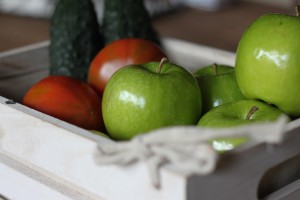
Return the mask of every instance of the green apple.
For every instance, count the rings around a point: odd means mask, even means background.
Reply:
[[[246,99],[241,92],[236,81],[235,68],[227,65],[220,65],[215,64],[206,66],[197,70],[193,73],[199,84],[201,90],[202,96],[202,113],[205,113],[214,107],[218,106],[222,104],[227,103],[234,101]]]
[[[272,121],[278,119],[278,117],[285,114],[281,110],[266,103],[256,100],[239,100],[231,103],[223,104],[212,109],[201,117],[197,125],[204,127],[235,127],[235,126],[248,124],[267,121]]]
[[[221,138],[215,138],[209,141],[210,142],[212,146],[217,152],[222,153],[232,150],[237,147],[247,142],[248,140],[248,138],[243,137],[225,138],[219,137]]]
[[[129,65],[120,69],[110,78],[104,91],[102,103],[102,109],[104,121],[107,131],[112,138],[116,140],[124,140],[129,139],[139,134],[163,127],[178,125],[195,125],[200,120],[202,105],[201,92],[194,76],[183,67],[170,63],[164,58],[161,62],[152,62],[139,65]]]
[[[261,122],[273,121],[277,119],[281,116],[285,114],[277,108],[263,102],[255,100],[239,100],[231,103],[223,104],[212,109],[202,116],[197,125],[203,127],[219,128],[234,127],[249,124]],[[246,142],[247,138],[240,137],[238,138],[216,138],[211,141],[214,147],[217,151],[222,152],[230,150]]]
[[[300,44],[299,40],[300,30],[300,18],[296,16],[292,16],[281,14],[267,14],[254,21],[243,34],[239,43],[236,54],[236,74],[238,84],[242,92],[247,98],[254,99],[259,99],[268,103],[273,104],[287,114],[291,116],[300,116],[300,58],[299,54],[300,50]]]
[[[110,137],[106,134],[102,132],[95,130],[90,130],[92,133],[106,138],[108,138]]]

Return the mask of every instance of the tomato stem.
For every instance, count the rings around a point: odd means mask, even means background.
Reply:
[[[157,73],[160,74],[163,66],[165,63],[169,62],[169,60],[168,59],[164,57],[165,58],[162,58],[159,65],[157,69]]]
[[[260,109],[256,106],[252,106],[246,117],[246,120],[249,120],[252,115],[257,111]]]

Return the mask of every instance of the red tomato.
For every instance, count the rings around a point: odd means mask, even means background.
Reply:
[[[154,43],[150,41],[144,39],[134,38],[129,38],[127,39],[123,39],[117,40],[109,44],[102,49],[95,57],[91,63],[89,70],[88,79],[88,83],[94,87],[100,94],[102,94],[107,83],[112,74],[120,68],[126,65],[133,64],[142,64],[148,62],[155,61],[159,62],[163,57],[166,57],[163,51]]]
[[[104,131],[104,126],[102,116],[101,105],[102,101],[100,97],[92,87],[87,84],[73,78],[64,76],[48,76],[37,83],[30,88],[25,95],[23,99],[23,104],[34,109],[52,116],[78,126],[90,130],[97,130]]]

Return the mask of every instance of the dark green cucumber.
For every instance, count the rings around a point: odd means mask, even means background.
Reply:
[[[152,25],[152,21],[150,16],[144,5],[144,0],[106,0],[104,6],[103,26],[104,30],[105,43],[107,44],[115,40],[126,38],[141,38],[146,39],[159,44],[158,36]]]
[[[51,19],[49,56],[50,60],[50,75],[64,75],[69,76],[86,82],[89,66],[91,61],[104,44],[104,37],[100,31],[96,13],[93,2],[90,0],[59,0]]]

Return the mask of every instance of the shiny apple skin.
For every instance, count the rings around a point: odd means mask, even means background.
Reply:
[[[223,137],[225,138],[219,137],[221,138],[216,138],[212,139],[209,141],[214,149],[219,153],[224,153],[228,151],[230,151],[234,149],[243,144],[244,144],[249,141],[249,139],[245,137],[239,137],[229,138]]]
[[[266,122],[277,120],[279,117],[284,116],[289,117],[277,108],[263,102],[255,100],[240,100],[220,105],[212,109],[202,116],[197,125],[197,126],[213,128],[225,128],[236,127],[245,125],[250,124]],[[214,149],[220,153],[223,153],[231,150],[247,142],[248,142],[248,138],[242,137],[231,137],[229,138],[215,138],[210,141]],[[257,111],[253,113],[249,119],[247,119],[247,115],[253,106],[259,107]]]
[[[201,90],[202,96],[202,105],[203,103],[202,112],[203,114],[207,112],[211,109],[222,104],[240,100],[246,99],[241,92],[236,81],[235,68],[231,66],[220,64],[215,64],[215,66],[212,65],[206,66],[197,70],[193,73],[199,84]]]
[[[254,99],[259,99],[269,103],[273,104],[286,113],[291,116],[300,116],[300,42],[299,38],[300,32],[300,21],[299,17],[279,14],[269,14],[260,17],[252,23],[242,36],[236,52],[236,74],[238,84],[242,92],[247,98]]]
[[[123,39],[117,40],[105,46],[95,57],[92,61],[89,69],[88,78],[88,83],[94,87],[98,92],[98,93],[102,94],[106,85],[112,74],[120,68],[127,65],[132,64],[141,64],[155,61],[159,62],[162,58],[167,56],[159,46],[152,42],[144,39],[136,38],[129,38],[127,39]]]
[[[285,115],[282,111],[277,108],[263,102],[256,100],[240,100],[233,102],[229,103],[218,106],[212,109],[201,117],[201,118],[197,124],[198,126],[207,127],[223,128],[230,127],[234,127],[243,125],[256,123],[263,122],[273,121],[279,118],[280,116]],[[259,107],[255,113],[251,115],[250,119],[246,119],[249,112],[253,106]]]
[[[164,64],[160,73],[157,72],[159,62],[153,62],[140,65],[132,65],[121,68],[115,73],[109,81],[104,91],[102,106],[104,122],[108,133],[114,140],[127,140],[132,138],[137,135],[156,129],[169,126],[182,125],[196,125],[201,115],[202,102],[200,90],[196,80],[191,73],[182,67],[169,63]]]
[[[102,103],[101,97],[96,93],[92,87],[85,83],[67,76],[57,76],[53,75],[45,78],[33,85],[26,93],[22,101],[23,104],[29,107],[67,122],[85,129],[92,130],[105,131],[102,115],[101,107]]]

